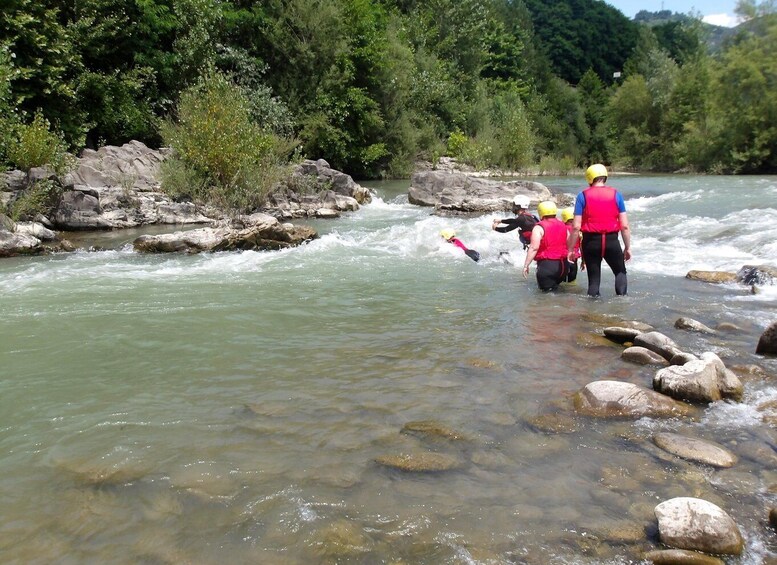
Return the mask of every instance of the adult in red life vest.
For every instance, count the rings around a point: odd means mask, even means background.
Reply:
[[[540,290],[549,291],[557,289],[560,284],[566,280],[569,272],[566,247],[568,234],[566,225],[556,217],[557,207],[553,201],[544,201],[538,205],[537,210],[541,219],[532,231],[529,248],[525,260],[523,271],[524,278],[528,278],[529,266],[534,259],[537,263],[536,278]]]
[[[625,262],[631,258],[630,243],[630,229],[623,196],[614,188],[606,185],[608,173],[604,165],[595,163],[587,169],[585,175],[589,187],[578,194],[575,204],[573,226],[567,242],[568,259],[572,260],[574,256],[574,245],[582,232],[582,257],[588,273],[588,295],[594,297],[600,296],[601,265],[602,259],[606,261],[615,276],[615,290],[617,295],[627,295],[627,274]],[[622,250],[618,237],[619,232],[623,240],[624,246]]]
[[[523,245],[524,250],[528,248],[532,230],[540,219],[529,213],[530,200],[528,196],[520,195],[516,195],[513,200],[512,211],[515,215],[515,218],[494,219],[492,223],[492,230],[502,233],[506,233],[519,228],[519,239]]]

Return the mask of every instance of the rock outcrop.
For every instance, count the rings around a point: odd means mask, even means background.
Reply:
[[[533,206],[541,201],[555,199],[549,189],[540,183],[529,181],[499,181],[490,179],[476,178],[466,174],[440,171],[421,171],[412,175],[408,196],[409,202],[416,205],[434,207],[436,212],[442,214],[465,214],[493,212],[510,210],[514,196],[523,195],[529,197]]]

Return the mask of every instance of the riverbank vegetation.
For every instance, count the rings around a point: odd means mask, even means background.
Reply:
[[[408,176],[418,159],[433,160],[447,153],[473,165],[514,170],[555,170],[579,167],[597,161],[636,170],[726,173],[777,172],[777,16],[770,1],[741,0],[737,10],[747,21],[738,28],[711,47],[708,26],[693,18],[632,21],[599,0],[567,0],[551,3],[534,0],[268,0],[264,2],[192,0],[9,0],[0,15],[0,159],[7,166],[23,167],[25,128],[43,125],[72,150],[138,139],[152,146],[171,145],[181,160],[166,175],[181,194],[217,184],[241,206],[250,204],[293,151],[319,159],[360,178]]]

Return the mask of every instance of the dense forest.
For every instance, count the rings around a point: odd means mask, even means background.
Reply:
[[[24,168],[47,156],[46,148],[77,150],[138,139],[152,146],[172,145],[185,165],[169,174],[185,183],[232,182],[234,178],[262,175],[262,163],[280,162],[302,155],[321,158],[359,178],[408,176],[418,158],[433,160],[446,153],[479,167],[561,172],[599,161],[634,170],[757,173],[777,171],[777,17],[770,1],[741,0],[737,10],[746,21],[715,50],[709,50],[705,25],[691,17],[642,23],[628,19],[601,0],[242,0],[2,0],[0,19],[0,159],[4,165]]]

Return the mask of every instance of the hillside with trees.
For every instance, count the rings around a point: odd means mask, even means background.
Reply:
[[[264,0],[78,0],[6,0],[0,18],[0,158],[6,166],[30,166],[45,136],[72,151],[138,139],[152,146],[171,145],[184,166],[177,173],[188,182],[224,183],[199,153],[219,150],[245,160],[238,176],[259,163],[282,163],[301,155],[326,158],[332,165],[360,178],[408,176],[417,160],[449,154],[477,166],[521,170],[564,171],[596,161],[639,170],[749,173],[777,171],[777,19],[770,2],[740,1],[739,11],[750,23],[726,39],[719,51],[709,53],[700,21],[689,18],[650,25],[632,22],[600,0],[565,0],[548,4],[537,0]],[[213,129],[238,124],[256,141],[250,145]]]

